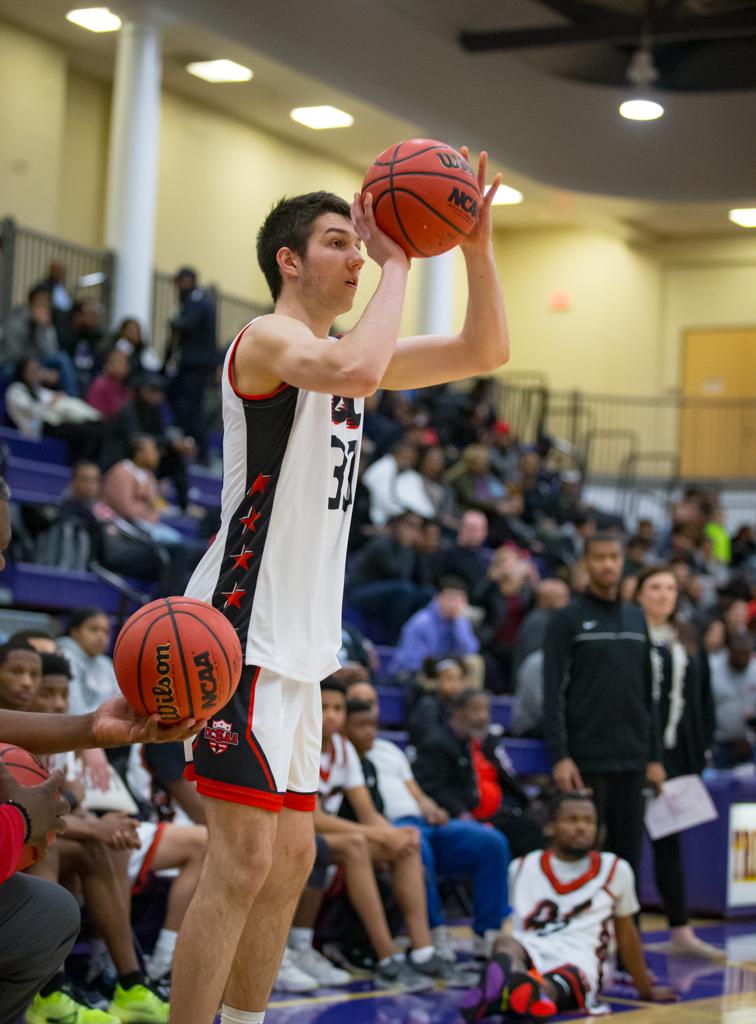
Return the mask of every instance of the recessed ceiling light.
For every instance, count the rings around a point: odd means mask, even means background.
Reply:
[[[619,108],[619,112],[623,118],[638,121],[649,121],[659,119],[664,113],[664,109],[662,105],[655,101],[644,99],[634,99],[623,102]]]
[[[515,205],[523,202],[523,194],[518,190],[502,184],[500,184],[491,204],[495,206],[506,205]]]
[[[324,105],[309,107],[298,107],[291,110],[290,115],[291,119],[305,126],[315,130],[329,129],[352,126],[354,119],[350,114],[332,106]]]
[[[100,33],[118,31],[121,27],[121,18],[107,7],[92,7],[94,8],[75,9],[68,12],[65,17],[68,21],[92,32]]]
[[[730,210],[728,216],[730,221],[742,227],[749,228],[756,228],[756,208],[742,208],[740,209],[734,209]]]
[[[203,80],[214,84],[246,82],[253,78],[253,71],[249,68],[227,59],[218,59],[209,61],[201,61],[189,63],[185,68],[189,73]]]

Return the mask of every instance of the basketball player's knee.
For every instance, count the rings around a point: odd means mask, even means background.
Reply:
[[[245,831],[211,839],[206,849],[204,871],[212,876],[215,886],[222,889],[227,888],[233,892],[240,891],[251,893],[253,898],[270,872],[273,862],[273,852],[272,843],[261,842],[260,837]]]
[[[370,852],[367,840],[361,833],[351,833],[339,837],[339,860],[344,863],[363,862],[370,860]]]

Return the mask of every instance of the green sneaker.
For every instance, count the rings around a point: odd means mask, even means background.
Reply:
[[[116,1019],[124,1024],[167,1024],[169,1017],[169,1003],[161,999],[158,995],[145,985],[137,984],[128,989],[124,989],[117,983],[113,999],[109,1005],[108,1010]]]
[[[107,1012],[89,1007],[75,1000],[66,991],[58,990],[45,997],[38,994],[26,1012],[25,1017],[26,1024],[118,1024],[119,1018]]]

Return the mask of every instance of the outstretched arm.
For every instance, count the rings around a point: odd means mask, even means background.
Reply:
[[[485,193],[487,155],[484,151],[480,156],[478,181],[483,198],[476,226],[459,244],[465,259],[468,284],[468,303],[463,327],[457,335],[426,335],[400,339],[380,386],[396,390],[434,385],[494,371],[509,360],[509,341],[503,300],[493,253],[491,204],[500,182],[500,175],[495,177],[489,189]],[[467,160],[469,153],[464,146],[460,151]]]

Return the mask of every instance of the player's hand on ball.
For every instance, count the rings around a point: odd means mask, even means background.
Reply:
[[[481,197],[479,212],[476,222],[471,231],[459,241],[459,245],[461,249],[468,251],[479,249],[486,250],[490,244],[492,235],[492,226],[491,207],[493,199],[501,182],[501,174],[496,174],[490,186],[486,192],[487,165],[488,157],[487,151],[482,151],[479,158],[477,178]],[[469,162],[470,156],[468,147],[462,145],[460,152],[464,159]]]
[[[92,728],[93,744],[99,747],[109,747],[127,745],[138,743],[155,743],[181,741],[193,737],[206,723],[190,718],[171,726],[162,726],[158,715],[147,716],[141,715],[120,695],[109,699],[99,706],[94,713]]]
[[[363,196],[356,192],[351,207],[351,218],[355,230],[364,243],[368,256],[382,267],[391,259],[409,266],[409,259],[404,250],[378,227],[375,220],[372,195],[368,192]]]

